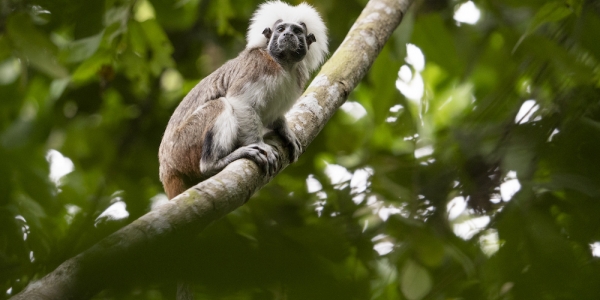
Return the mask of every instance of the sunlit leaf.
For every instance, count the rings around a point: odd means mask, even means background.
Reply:
[[[400,279],[400,283],[401,289],[406,298],[410,300],[418,300],[422,299],[430,292],[433,285],[432,281],[431,276],[427,270],[412,260],[408,260],[404,265],[401,272]]]

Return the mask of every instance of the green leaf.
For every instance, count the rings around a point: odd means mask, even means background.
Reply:
[[[470,84],[463,84],[444,91],[435,97],[431,102],[432,109],[431,112],[434,124],[438,130],[450,125],[469,107],[473,99],[472,91],[474,87]]]
[[[428,271],[424,268],[412,260],[408,260],[405,264],[402,270],[400,281],[401,289],[407,299],[412,300],[418,300],[422,299],[431,291],[432,285],[432,280],[430,275]]]
[[[235,33],[234,28],[230,25],[230,20],[235,14],[230,0],[218,0],[216,1],[211,1],[209,8],[209,16],[214,19],[218,25],[218,33],[222,35],[230,35]]]
[[[382,51],[375,61],[369,73],[369,78],[376,96],[374,97],[366,97],[360,100],[363,102],[371,102],[366,105],[371,105],[374,111],[374,119],[376,124],[382,123],[388,115],[390,107],[397,103],[402,98],[400,92],[396,89],[395,82],[398,78],[395,76],[390,76],[390,71],[395,69],[396,73],[400,68],[403,62],[393,57],[392,46],[389,44],[383,48]]]
[[[545,4],[536,14],[532,22],[529,27],[528,32],[530,33],[538,29],[542,25],[546,23],[559,21],[570,15],[573,11],[566,5],[564,1],[554,1]]]
[[[104,19],[104,23],[107,27],[113,24],[125,24],[129,17],[129,13],[130,9],[129,6],[118,6],[109,9],[106,11]]]
[[[439,266],[442,262],[445,256],[445,248],[443,243],[440,239],[433,235],[429,233],[425,232],[419,232],[415,238],[415,242],[414,247],[418,255],[421,262],[430,267],[435,267]]]
[[[59,98],[62,95],[70,81],[69,78],[65,78],[61,79],[57,79],[53,81],[52,82],[50,86],[49,97],[51,100],[55,100]]]
[[[68,70],[59,64],[57,58],[57,48],[44,33],[37,30],[27,15],[23,14],[15,14],[8,19],[7,24],[7,33],[15,49],[23,56],[28,59],[31,64],[37,69],[54,78],[62,78],[68,76]]]
[[[158,76],[165,68],[174,66],[174,62],[171,56],[173,48],[165,32],[155,20],[147,20],[147,21],[140,23],[152,52],[150,64],[150,69],[153,75]]]
[[[20,213],[24,216],[28,223],[38,228],[42,228],[42,221],[47,215],[45,209],[41,206],[39,202],[38,202],[26,195],[19,195],[18,200],[19,209],[19,213]]]
[[[92,56],[97,50],[102,40],[104,34],[104,30],[102,32],[90,37],[74,41],[68,44],[61,56],[65,61],[71,63],[76,62],[80,62]]]
[[[147,44],[144,32],[139,22],[130,22],[128,29],[129,30],[127,35],[129,42],[129,46],[133,52],[143,57],[146,57],[147,48]]]
[[[525,38],[529,35],[536,31],[539,27],[546,23],[555,22],[559,21],[570,15],[574,11],[563,1],[554,1],[547,3],[537,12],[529,26],[527,30],[521,37],[513,49],[513,53]]]
[[[550,183],[542,186],[552,190],[567,189],[571,189],[582,193],[587,195],[591,197],[600,197],[600,189],[593,181],[586,177],[575,174],[558,173],[553,175]]]
[[[0,85],[4,85],[12,83],[21,75],[22,71],[22,65],[19,60],[13,57],[4,61],[0,60]]]
[[[72,79],[75,82],[82,82],[88,80],[97,74],[103,65],[110,64],[112,60],[110,54],[102,52],[103,53],[97,53],[90,58],[86,60],[73,72]]]
[[[420,17],[419,21],[415,23],[413,35],[411,42],[420,48],[425,55],[426,63],[434,62],[451,75],[457,75],[462,74],[465,67],[464,56],[459,55],[457,44],[452,33],[444,23],[444,21],[440,14],[431,14]]]
[[[205,12],[199,8],[201,1],[197,0],[193,0],[179,1],[176,6],[170,1],[157,1],[153,0],[151,3],[156,14],[156,17],[160,24],[167,30],[187,30],[193,26],[198,19],[198,14]],[[248,5],[246,1],[242,3],[235,3],[239,6],[244,4]]]

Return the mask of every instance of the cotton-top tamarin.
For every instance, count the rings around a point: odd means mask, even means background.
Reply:
[[[269,177],[279,169],[277,152],[263,141],[263,133],[269,129],[280,135],[289,150],[291,160],[295,162],[301,151],[301,145],[287,124],[284,116],[301,94],[312,72],[319,67],[328,51],[327,30],[317,10],[305,3],[295,6],[279,1],[270,1],[261,5],[252,17],[247,34],[247,45],[244,51],[198,83],[187,95],[175,110],[168,124],[159,149],[160,176],[169,200],[192,186],[219,172],[231,162],[241,158],[252,159]]]

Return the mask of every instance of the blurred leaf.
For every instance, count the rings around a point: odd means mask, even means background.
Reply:
[[[427,270],[412,260],[407,260],[401,272],[400,283],[402,291],[406,298],[410,300],[418,300],[422,299],[431,291],[432,287],[432,281],[431,276]]]
[[[555,22],[559,21],[570,15],[573,12],[565,2],[566,1],[553,1],[545,4],[537,11],[532,21],[529,26],[528,32],[530,33],[535,31],[542,25],[546,23]]]
[[[593,181],[583,176],[572,174],[565,174],[555,173],[552,177],[551,182],[546,185],[544,185],[553,190],[565,189],[565,188],[574,190],[585,194],[591,197],[600,197],[600,187],[596,186]]]
[[[415,24],[412,42],[422,50],[425,55],[426,62],[433,62],[440,66],[451,75],[458,75],[462,73],[465,67],[464,62],[459,59],[456,43],[453,38],[452,33],[445,24],[440,14],[435,13],[420,16]]]
[[[114,24],[126,24],[129,17],[130,11],[130,7],[128,6],[114,6],[116,7],[112,7],[106,11],[104,19],[105,26],[107,27]]]
[[[63,66],[58,63],[57,56],[57,48],[46,35],[36,29],[28,16],[24,14],[15,14],[10,17],[7,22],[7,34],[15,48],[35,67],[41,71],[55,78],[60,78],[68,76],[68,72]]]
[[[199,9],[201,2],[200,0],[191,0],[179,2],[175,2],[166,0],[150,0],[155,9],[157,21],[167,30],[189,30],[198,19],[201,9]]]
[[[211,2],[209,12],[212,16],[217,21],[218,29],[218,33],[222,35],[225,34],[233,34],[234,30],[229,23],[230,18],[234,16],[234,12],[230,0],[219,0]]]
[[[541,26],[546,23],[556,22],[561,20],[570,15],[574,11],[563,1],[553,1],[545,4],[537,11],[527,30],[521,37],[513,49],[513,52],[521,43],[526,37],[534,32]]]
[[[63,93],[67,87],[71,79],[67,78],[62,78],[64,79],[57,79],[53,80],[50,86],[49,95],[49,99],[54,100],[58,99]]]
[[[400,92],[396,89],[395,84],[397,77],[389,75],[391,70],[399,70],[402,62],[395,58],[392,51],[392,46],[388,44],[382,51],[372,66],[369,76],[372,85],[372,89],[368,96],[369,105],[373,107],[373,118],[376,124],[378,124],[384,121],[388,114],[390,107],[397,103],[398,99],[401,97]]]
[[[103,31],[95,35],[87,38],[74,41],[68,44],[61,56],[64,57],[64,61],[71,63],[84,61],[93,55],[99,47],[103,37],[105,31]]]
[[[84,82],[88,80],[97,75],[103,66],[112,62],[111,55],[105,52],[98,52],[78,66],[73,73],[72,78],[73,82]]]
[[[445,249],[444,245],[442,241],[436,237],[430,234],[422,231],[415,235],[415,240],[414,245],[415,249],[420,261],[426,265],[430,267],[435,267],[439,266],[444,258],[445,254]]]
[[[431,111],[435,127],[439,130],[453,123],[457,117],[460,117],[473,101],[472,91],[473,87],[469,84],[464,84],[464,85],[452,87],[451,89],[441,91],[432,101],[431,107],[432,107]]]
[[[162,29],[155,20],[148,20],[140,24],[144,31],[146,39],[152,51],[151,55],[150,68],[154,76],[158,76],[165,68],[172,67],[174,64],[172,57],[173,48],[168,38]]]

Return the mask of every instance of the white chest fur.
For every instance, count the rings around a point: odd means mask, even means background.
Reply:
[[[247,83],[243,88],[241,97],[237,97],[236,102],[244,101],[241,103],[237,103],[233,106],[241,105],[250,107],[259,117],[264,126],[270,124],[278,118],[284,115],[291,107],[300,95],[300,90],[298,86],[297,77],[287,72],[283,72],[277,76],[264,76],[255,82]]]

